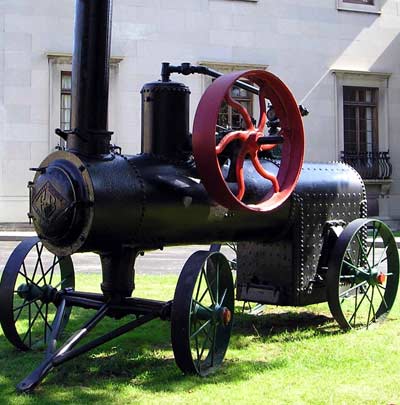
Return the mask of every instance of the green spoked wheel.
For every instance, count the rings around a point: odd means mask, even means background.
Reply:
[[[57,292],[61,289],[74,287],[74,269],[70,257],[57,257],[47,251],[37,237],[24,239],[15,249],[8,260],[3,272],[0,284],[0,323],[6,338],[16,347],[22,350],[40,349],[45,346],[52,330],[52,325],[57,307]],[[64,315],[63,326],[67,322],[71,309],[67,308]]]
[[[171,313],[171,341],[176,363],[184,373],[206,376],[218,369],[223,360],[228,346],[231,333],[234,308],[234,290],[231,269],[225,256],[218,252],[202,251],[196,251],[186,262],[180,275],[175,292]]]
[[[373,323],[384,320],[395,300],[399,281],[399,257],[395,239],[389,228],[381,221],[374,219],[358,219],[351,222],[343,231],[336,242],[331,254],[327,276],[327,299],[332,314],[342,329],[346,330],[358,327],[368,327]]]

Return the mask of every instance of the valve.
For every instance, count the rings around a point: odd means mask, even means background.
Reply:
[[[302,166],[304,154],[304,132],[301,113],[294,97],[285,84],[272,73],[260,70],[250,70],[248,71],[234,72],[217,78],[207,89],[200,101],[195,116],[193,128],[193,151],[196,164],[200,177],[207,191],[216,202],[229,209],[268,212],[280,206],[290,195],[296,186]],[[231,97],[231,89],[238,79],[244,79],[260,87],[258,97],[260,114],[257,124],[254,124],[249,112],[239,103]],[[243,165],[248,156],[259,175],[271,183],[271,187],[265,196],[256,204],[246,204],[243,200],[246,191]],[[243,118],[246,129],[227,132],[217,145],[215,135],[219,109],[224,100]],[[240,149],[235,164],[237,188],[236,195],[231,191],[222,173],[218,157],[232,141],[240,141]],[[259,159],[258,153],[274,149],[280,143],[282,147],[282,157],[278,173],[275,175],[265,170]],[[279,120],[281,129],[277,135],[270,138],[263,134],[267,123],[266,98],[270,101]]]

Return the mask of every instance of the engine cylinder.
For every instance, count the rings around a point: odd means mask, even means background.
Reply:
[[[167,82],[153,82],[145,84],[141,90],[142,98],[142,152],[156,155],[162,157],[173,159],[184,159],[190,154],[191,146],[189,131],[189,99],[190,91],[188,87],[181,83],[169,81]]]

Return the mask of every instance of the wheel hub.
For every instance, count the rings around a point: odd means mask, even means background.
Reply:
[[[230,323],[232,318],[232,314],[230,310],[228,308],[224,307],[221,313],[222,315],[222,323],[225,327],[226,326]]]
[[[41,298],[43,294],[43,290],[38,286],[34,284],[22,284],[18,287],[17,292],[19,297],[26,300],[31,301]]]
[[[377,285],[383,285],[386,280],[386,274],[380,271],[373,269],[370,274],[368,280],[367,280],[369,284],[374,286]]]
[[[230,310],[226,307],[217,305],[206,308],[197,304],[196,303],[193,314],[193,319],[196,319],[206,321],[210,320],[212,324],[221,324],[227,326],[230,322],[232,318],[232,314]]]
[[[365,268],[360,268],[359,270],[355,270],[356,276],[356,282],[359,283],[363,281],[367,281],[369,285],[382,285],[386,282],[387,277],[385,273],[374,268],[370,270]]]
[[[376,276],[376,280],[377,284],[382,285],[386,281],[386,277],[387,278],[385,273],[381,272]]]
[[[25,284],[25,283],[18,286],[17,293],[20,298],[30,301],[40,300],[43,302],[51,302],[57,290],[49,285],[41,287],[35,284]]]

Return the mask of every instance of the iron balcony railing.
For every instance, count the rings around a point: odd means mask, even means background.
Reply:
[[[345,162],[357,170],[363,179],[390,179],[392,174],[392,165],[390,161],[389,151],[385,152],[369,152],[357,153],[341,151],[341,161]]]

